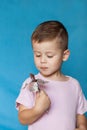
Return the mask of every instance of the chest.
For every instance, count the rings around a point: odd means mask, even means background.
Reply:
[[[55,86],[49,85],[51,86],[45,86],[44,90],[45,90],[49,97],[51,101],[51,112],[53,110],[54,112],[54,110],[58,112],[62,112],[67,113],[67,112],[71,114],[73,109],[74,114],[76,112],[77,102],[77,94],[74,87],[69,86],[65,85],[66,86],[53,85]]]

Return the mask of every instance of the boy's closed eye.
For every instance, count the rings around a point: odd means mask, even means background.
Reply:
[[[37,57],[41,57],[41,55],[34,55]]]
[[[41,57],[41,54],[38,52],[34,52],[34,56],[37,57]]]
[[[51,57],[51,55],[47,55],[48,58],[53,58],[53,54]]]

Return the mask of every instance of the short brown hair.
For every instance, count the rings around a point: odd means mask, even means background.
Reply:
[[[62,23],[58,21],[46,21],[44,22],[37,26],[37,27],[33,33],[31,38],[32,42],[38,42],[39,43],[44,41],[48,41],[49,40],[50,41],[58,37],[58,44],[60,42],[62,48],[65,50],[68,48],[68,33],[66,29]]]

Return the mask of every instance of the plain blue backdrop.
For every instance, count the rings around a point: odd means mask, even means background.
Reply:
[[[66,27],[68,31],[69,35],[69,48],[71,52],[71,54],[69,60],[63,64],[63,68],[62,69],[65,74],[70,75],[78,79],[82,87],[82,89],[87,99],[87,44],[87,1],[85,0],[31,0],[0,0],[0,130],[27,130],[27,126],[23,126],[19,123],[17,115],[17,111],[15,108],[15,101],[17,97],[21,87],[22,82],[28,77],[31,72],[35,74],[37,73],[37,71],[34,65],[33,58],[31,43],[31,35],[36,26],[40,23],[47,20],[58,20],[62,22]]]

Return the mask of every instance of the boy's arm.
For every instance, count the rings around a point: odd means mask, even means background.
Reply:
[[[87,130],[87,120],[85,116],[83,115],[78,114],[77,116],[77,120],[76,123],[77,121],[76,125],[78,127],[74,130]]]
[[[22,105],[19,106],[19,111],[18,116],[20,123],[24,125],[28,125],[31,124],[37,120],[41,117],[42,113],[38,113],[40,112],[38,111],[33,107],[34,108],[29,109]]]
[[[18,113],[19,120],[22,124],[26,125],[27,124],[32,124],[33,123],[41,117],[49,108],[51,103],[50,104],[50,99],[49,98],[45,92],[41,90],[40,92],[36,93],[36,95],[35,106],[30,109],[29,109],[22,105],[19,106],[19,115]]]

